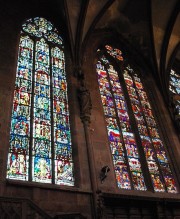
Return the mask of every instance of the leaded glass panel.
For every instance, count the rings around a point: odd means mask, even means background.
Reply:
[[[36,18],[27,20],[22,26],[22,29],[19,48],[18,64],[16,76],[11,124],[10,141],[10,146],[8,158],[8,165],[7,178],[12,179],[28,181],[28,180],[38,182],[73,186],[74,184],[71,137],[69,117],[67,90],[67,85],[65,69],[65,61],[62,40],[57,31],[50,22],[43,18]]]
[[[107,130],[111,149],[117,182],[119,188],[129,189],[133,188],[137,190],[146,190],[143,174],[142,173],[141,164],[139,160],[139,155],[135,138],[134,134],[131,128],[129,117],[125,100],[117,72],[116,72],[111,64],[107,69],[103,63],[104,59],[103,60],[98,62],[97,67],[98,79],[100,92],[107,126]]]
[[[140,78],[137,74],[133,73],[133,68],[132,70],[129,66],[124,70],[123,74],[126,84],[131,103],[132,108],[136,121],[143,148],[145,153],[146,159],[153,184],[154,190],[158,192],[162,192],[166,191],[172,193],[177,193],[177,190],[168,161],[164,147],[159,134],[158,128],[153,115],[152,109],[145,91]],[[156,148],[158,143],[162,147],[157,149]],[[138,101],[134,103],[134,97]],[[131,81],[131,86],[129,86],[129,81]],[[171,180],[171,185],[169,184]]]
[[[180,115],[180,74],[176,71],[172,69],[171,70],[170,75],[169,86],[169,90],[171,94],[173,97],[174,113],[176,118],[174,119],[177,119],[177,121]]]
[[[123,66],[123,71],[118,72],[114,70],[113,65],[108,59],[114,59],[113,63],[119,66],[119,70],[122,65],[118,65],[123,62],[122,52],[118,49],[116,49],[109,45],[105,45],[104,55],[102,57],[102,51],[99,55],[99,60],[96,66],[98,77],[99,88],[107,127],[107,130],[114,166],[117,183],[119,188],[143,190],[146,190],[145,182],[142,169],[142,158],[143,160],[143,166],[146,162],[153,188],[155,192],[160,192],[177,193],[177,189],[164,145],[161,139],[157,124],[153,112],[151,105],[148,99],[147,94],[143,86],[141,79],[137,73],[136,75],[130,66]],[[174,93],[179,94],[178,82],[179,78],[177,74],[173,71],[171,72],[170,90]],[[124,96],[124,90],[128,93]],[[135,140],[138,138],[138,146]],[[124,85],[122,90],[121,81]],[[131,121],[134,125],[132,130]],[[129,112],[132,115],[130,120]],[[122,77],[121,77],[117,74],[122,74]],[[126,95],[127,101],[125,98]]]

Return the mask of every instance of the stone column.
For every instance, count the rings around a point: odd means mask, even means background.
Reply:
[[[92,199],[93,217],[95,219],[99,218],[97,214],[97,178],[95,170],[95,164],[93,151],[93,147],[91,139],[90,120],[92,106],[91,101],[90,93],[85,84],[84,77],[82,76],[79,81],[80,83],[78,90],[78,97],[80,109],[80,117],[84,126],[85,137],[86,141],[87,152],[88,160],[90,175],[90,179],[92,191]]]

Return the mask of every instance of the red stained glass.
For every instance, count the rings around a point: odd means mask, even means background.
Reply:
[[[73,168],[71,138],[67,94],[67,86],[65,68],[65,61],[62,40],[57,31],[50,22],[43,18],[36,18],[27,20],[22,26],[22,35],[20,39],[18,62],[14,95],[12,117],[11,121],[10,146],[8,162],[7,178],[27,181],[30,180],[37,182],[48,183],[54,183],[60,185],[74,186]],[[30,165],[33,169],[28,169]],[[54,175],[54,179],[51,177]]]
[[[171,171],[163,144],[161,140],[160,141],[160,136],[158,130],[148,98],[143,86],[140,78],[137,74],[133,74],[133,70],[128,66],[124,72],[124,77],[130,99],[131,99],[132,109],[134,113],[138,129],[140,135],[148,166],[151,177],[155,191],[162,192],[166,191],[172,193],[178,192],[175,184],[171,187],[174,188],[171,190],[168,184],[166,179],[172,177]],[[137,102],[134,101],[136,98]]]
[[[119,188],[127,189],[131,189],[131,184],[133,184],[133,188],[139,190],[146,190],[144,179],[141,168],[141,164],[139,161],[139,157],[135,139],[131,129],[127,107],[126,103],[117,72],[113,68],[110,64],[109,68],[105,69],[103,63],[107,63],[107,61],[104,62],[105,58],[103,58],[102,62],[98,62],[97,67],[98,78],[99,86],[100,93],[105,116],[107,127],[108,136],[114,164],[115,172],[117,183]],[[131,181],[130,176],[132,179]]]

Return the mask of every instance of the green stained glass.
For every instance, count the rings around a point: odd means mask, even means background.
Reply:
[[[37,17],[37,18],[27,20],[22,26],[22,30],[27,33],[31,35],[31,36],[40,37],[38,38],[44,37],[47,41],[61,45],[63,44],[62,39],[59,35],[57,29],[48,21],[46,19]]]
[[[71,186],[74,185],[73,170],[72,151],[70,129],[69,116],[67,96],[67,85],[65,71],[65,65],[64,54],[57,46],[51,50],[52,56],[52,63],[53,85],[53,111],[54,127],[55,149],[55,167],[56,183],[62,185],[67,185]]]
[[[30,110],[31,106],[32,76],[32,70],[33,48],[33,42],[28,36],[20,38],[19,52],[19,56],[17,68],[15,85],[14,94],[13,106],[11,123],[10,140],[10,145],[8,159],[7,174],[7,178],[19,180],[28,180],[29,170],[28,171],[29,161],[29,148],[30,126]]]
[[[22,26],[22,35],[20,39],[18,62],[15,85],[10,136],[10,145],[8,159],[8,163],[7,178],[12,179],[45,183],[53,183],[63,185],[73,186],[74,184],[71,137],[67,93],[67,85],[65,69],[65,59],[63,49],[62,40],[57,31],[50,22],[43,18],[36,18],[27,20]]]

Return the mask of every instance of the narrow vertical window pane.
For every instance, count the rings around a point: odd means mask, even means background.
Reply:
[[[171,69],[170,75],[169,88],[169,89],[172,93],[177,94],[179,95],[180,93],[180,75],[176,71]]]
[[[174,112],[175,120],[179,121],[178,120],[178,119],[180,116],[180,73],[179,75],[177,71],[171,69],[170,75],[169,86],[169,90],[172,96],[173,102]]]
[[[144,179],[141,168],[137,146],[136,142],[135,137],[131,129],[126,103],[122,89],[120,84],[118,75],[111,65],[106,69],[102,63],[98,61],[97,67],[98,79],[100,92],[106,121],[107,125],[108,134],[112,155],[114,164],[116,177],[119,188],[131,189],[131,183],[134,189],[141,190],[146,190]]]
[[[20,41],[19,50],[19,54],[15,85],[13,105],[11,124],[10,139],[10,146],[8,158],[7,178],[13,179],[24,180],[28,180],[28,174],[29,152],[29,148],[30,126],[30,109],[31,105],[32,85],[32,71],[33,49],[33,41],[28,37],[21,37]]]
[[[65,69],[65,60],[63,50],[63,42],[57,31],[50,22],[43,18],[36,17],[32,19],[28,19],[22,26],[21,36],[19,48],[18,64],[16,76],[16,84],[14,92],[13,108],[12,113],[10,137],[10,145],[8,157],[8,163],[7,178],[45,183],[55,183],[61,185],[67,185],[72,186],[74,185],[71,137],[70,128],[67,89],[67,85]]]
[[[159,132],[153,114],[151,106],[147,97],[147,95],[143,87],[140,77],[136,74],[130,74],[134,71],[128,67],[124,72],[124,77],[126,84],[129,96],[131,101],[132,107],[138,128],[146,158],[149,170],[155,191],[160,192],[164,192],[167,188],[167,192],[174,193],[178,192],[176,187],[175,183],[168,161],[164,147],[162,142],[160,138]]]
[[[50,104],[50,74],[49,51],[49,47],[42,38],[41,40],[36,42],[35,57],[35,76],[34,97],[34,101],[33,136],[33,155],[32,159],[33,173],[33,181],[42,182],[51,182],[52,175],[51,164],[51,127]]]
[[[72,147],[70,131],[69,114],[67,96],[67,85],[65,71],[65,64],[64,55],[63,51],[56,47],[51,50],[52,56],[52,63],[53,85],[53,108],[54,130],[54,136],[55,152],[54,150],[55,156],[55,183],[63,185],[70,185],[70,186],[74,185],[73,171],[72,152]]]

